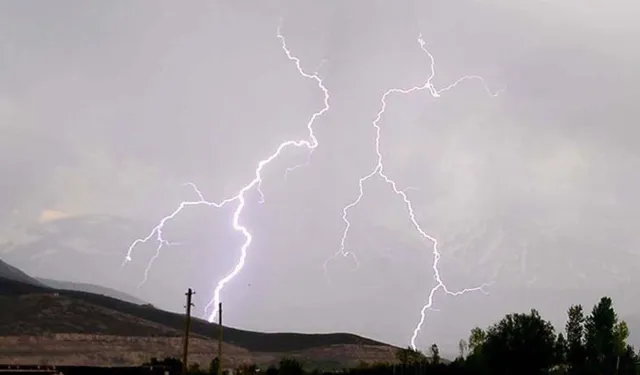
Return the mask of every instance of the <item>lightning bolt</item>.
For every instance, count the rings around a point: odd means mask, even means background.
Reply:
[[[442,278],[438,267],[441,256],[437,239],[427,233],[416,220],[414,208],[404,189],[399,189],[395,181],[388,177],[384,169],[383,156],[380,149],[381,129],[379,124],[387,107],[387,99],[393,94],[406,95],[415,92],[426,90],[435,98],[439,98],[442,93],[452,89],[465,81],[472,80],[477,80],[481,82],[485,90],[489,95],[495,97],[501,92],[492,93],[482,76],[472,75],[467,75],[447,86],[438,90],[432,83],[435,73],[435,59],[426,47],[426,43],[420,34],[417,39],[420,47],[430,61],[430,73],[423,85],[404,89],[393,88],[385,92],[382,96],[380,109],[372,124],[375,130],[375,152],[377,156],[377,161],[372,171],[359,179],[359,193],[356,199],[344,207],[342,217],[345,225],[338,251],[326,260],[323,266],[326,274],[328,262],[339,256],[352,256],[357,262],[357,258],[353,252],[347,250],[346,241],[351,227],[351,223],[348,218],[349,211],[360,203],[364,195],[364,183],[374,177],[378,177],[391,187],[393,193],[401,198],[407,210],[411,223],[420,236],[432,242],[432,249],[433,259],[432,268],[436,284],[431,290],[424,305],[420,311],[420,319],[416,325],[410,340],[411,347],[416,349],[415,341],[424,324],[427,310],[433,310],[433,301],[435,293],[440,290],[451,296],[455,296],[474,291],[487,292],[482,289],[490,284],[484,284],[477,287],[464,289],[460,291],[452,291],[447,287]]]
[[[205,308],[205,314],[213,305],[214,309],[208,317],[208,321],[214,321],[218,312],[218,304],[221,299],[221,293],[225,285],[233,279],[243,268],[247,257],[247,251],[252,242],[253,237],[249,230],[241,223],[241,216],[246,204],[245,194],[254,188],[261,196],[260,202],[264,202],[264,195],[261,190],[263,169],[274,160],[278,158],[284,150],[291,147],[304,148],[311,152],[319,145],[313,129],[313,126],[318,117],[322,116],[329,108],[329,92],[317,72],[313,74],[306,73],[301,66],[301,61],[291,53],[287,46],[285,38],[281,33],[282,19],[277,29],[277,38],[281,41],[281,46],[288,59],[294,63],[300,75],[307,79],[314,81],[324,94],[323,108],[313,114],[307,123],[308,139],[304,140],[289,140],[282,143],[266,158],[260,161],[255,170],[255,177],[233,196],[217,203],[205,199],[203,195],[194,184],[188,183],[196,192],[199,199],[191,201],[184,201],[169,215],[163,218],[156,227],[152,229],[148,236],[134,241],[129,248],[123,264],[132,261],[132,254],[136,246],[150,241],[155,238],[157,244],[156,253],[149,263],[145,272],[145,276],[140,286],[146,281],[152,263],[159,256],[160,250],[170,243],[163,238],[163,231],[165,224],[174,218],[187,207],[204,205],[216,208],[220,208],[232,203],[237,204],[233,213],[232,224],[234,230],[241,233],[246,240],[240,248],[240,258],[232,270],[216,284],[212,298]]]

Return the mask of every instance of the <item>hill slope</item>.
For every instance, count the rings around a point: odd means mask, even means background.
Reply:
[[[3,307],[0,311],[0,336],[15,336],[19,335],[40,336],[58,333],[127,336],[180,336],[182,332],[163,325],[151,322],[78,299],[53,292],[45,294],[33,293],[17,295],[0,296],[0,303]]]
[[[0,298],[5,298],[2,302],[3,309],[0,321],[13,323],[4,326],[0,332],[5,335],[24,335],[23,324],[33,325],[30,332],[70,333],[77,332],[97,334],[117,334],[122,333],[132,335],[139,330],[128,331],[119,326],[122,319],[116,317],[127,316],[131,319],[147,326],[151,323],[173,332],[181,332],[184,325],[184,316],[147,306],[138,305],[102,295],[70,290],[58,290],[0,278]],[[224,327],[225,342],[253,351],[264,352],[286,352],[304,350],[317,347],[336,345],[358,345],[387,346],[383,343],[346,333],[317,334],[283,333],[263,333]],[[60,316],[60,321],[73,320],[73,330],[69,331],[69,325],[49,320],[36,320],[33,310],[37,310],[52,304],[64,305],[66,308],[51,306],[47,308],[69,315]],[[192,325],[192,334],[217,340],[218,325],[194,318]],[[100,321],[100,324],[77,325],[79,320],[84,319],[95,320],[93,314],[106,314],[107,310],[111,315],[108,322]],[[84,306],[78,310],[73,305]],[[116,324],[113,328],[108,324]]]
[[[181,348],[181,338],[185,316],[119,300],[107,296],[72,290],[61,290],[0,278],[0,360],[12,363],[42,363],[100,365],[134,365],[154,357],[179,356]],[[262,333],[224,327],[223,361],[232,367],[242,363],[254,363],[264,367],[275,363],[284,356],[294,356],[310,368],[336,369],[355,365],[362,361],[390,361],[394,359],[395,348],[372,340],[345,333],[324,334]],[[192,327],[192,343],[190,353],[191,360],[206,366],[211,359],[211,354],[217,351],[218,326],[195,318]]]

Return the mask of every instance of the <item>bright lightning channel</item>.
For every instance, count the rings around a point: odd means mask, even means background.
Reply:
[[[184,201],[169,215],[163,218],[156,227],[154,227],[147,237],[135,240],[129,248],[124,263],[132,261],[132,252],[136,246],[154,239],[158,244],[155,255],[150,261],[146,269],[144,278],[139,287],[146,282],[151,265],[159,255],[161,249],[170,243],[163,238],[163,230],[166,223],[177,216],[183,209],[189,206],[198,206],[203,205],[216,208],[220,208],[232,203],[237,203],[233,216],[232,223],[233,229],[244,236],[245,241],[240,250],[241,254],[239,259],[232,271],[217,283],[212,298],[205,308],[205,314],[213,305],[213,310],[207,320],[214,321],[218,312],[218,304],[221,299],[221,293],[225,285],[233,279],[243,268],[247,257],[247,251],[253,239],[252,234],[240,221],[241,215],[246,203],[245,194],[255,188],[261,197],[260,202],[264,201],[264,196],[261,190],[263,169],[280,155],[288,147],[306,148],[310,153],[319,145],[313,129],[316,119],[329,110],[329,93],[318,73],[308,74],[302,69],[300,60],[291,53],[287,46],[285,38],[281,33],[281,23],[277,29],[277,36],[281,43],[281,47],[290,61],[294,62],[299,74],[308,79],[315,81],[324,94],[324,107],[312,115],[307,123],[308,135],[308,140],[289,140],[280,144],[271,155],[259,162],[255,170],[255,177],[233,196],[218,203],[206,200],[203,195],[194,184],[188,183],[196,192],[199,199],[192,201]]]
[[[405,191],[398,188],[396,182],[389,177],[384,171],[383,156],[380,149],[381,128],[379,123],[386,109],[388,97],[393,94],[400,94],[404,95],[427,89],[433,97],[438,98],[445,92],[468,80],[476,80],[480,81],[489,95],[495,97],[500,92],[492,93],[482,76],[472,75],[464,76],[448,86],[437,90],[432,82],[435,75],[435,59],[425,46],[425,42],[420,33],[417,39],[421,49],[427,56],[430,62],[430,73],[426,81],[423,85],[405,89],[394,88],[385,92],[381,99],[381,107],[372,124],[375,130],[375,150],[377,157],[376,165],[371,172],[359,179],[359,193],[356,199],[344,207],[342,216],[345,226],[338,251],[324,262],[325,276],[327,271],[327,266],[330,261],[338,256],[351,256],[357,263],[357,259],[354,253],[346,249],[346,241],[351,225],[348,216],[349,210],[359,204],[364,195],[364,183],[376,176],[380,178],[389,185],[394,193],[402,198],[408,213],[409,218],[416,231],[424,238],[432,242],[433,259],[432,268],[436,285],[431,289],[426,302],[420,310],[420,318],[410,339],[410,344],[413,349],[417,349],[415,341],[424,324],[427,310],[432,310],[434,295],[439,290],[443,290],[446,294],[454,296],[474,291],[486,292],[483,288],[490,284],[484,284],[477,287],[464,289],[459,291],[451,291],[442,280],[438,266],[441,257],[437,239],[425,232],[417,221],[412,204]]]

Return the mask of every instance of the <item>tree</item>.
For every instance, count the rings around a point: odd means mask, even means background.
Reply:
[[[487,334],[485,331],[478,327],[472,329],[469,339],[468,347],[469,351],[473,353],[477,350],[481,348],[482,344],[485,342]]]
[[[588,368],[597,373],[614,374],[617,360],[616,330],[617,320],[617,316],[613,307],[612,300],[608,297],[603,297],[593,308],[591,313],[587,318],[585,322],[585,345]]]
[[[193,363],[188,366],[188,371],[186,371],[190,374],[201,374],[202,372],[198,363]]]
[[[441,364],[440,363],[441,357],[440,357],[438,345],[434,343],[430,348],[431,359],[431,363],[435,365]]]
[[[266,375],[278,375],[278,368],[276,366],[272,365],[271,365],[267,368],[266,373]]]
[[[615,350],[617,355],[622,355],[626,349],[626,340],[628,339],[630,332],[627,324],[625,321],[621,321],[616,324],[614,331],[614,342]]]
[[[552,324],[541,318],[537,310],[531,310],[530,314],[509,314],[498,323],[489,328],[484,342],[481,346],[483,359],[493,374],[516,374],[520,375],[535,374],[540,374],[547,371],[554,366],[555,358],[555,351],[556,337]]]
[[[290,357],[285,357],[280,360],[278,372],[279,375],[301,375],[304,373],[302,365],[299,361],[294,358]]]
[[[584,331],[584,325],[585,321],[583,309],[582,305],[572,305],[567,312],[568,318],[565,328],[565,330],[567,337],[567,363],[569,366],[569,372],[572,374],[580,374],[584,368],[585,364]]]
[[[625,321],[621,321],[616,324],[614,331],[614,347],[616,359],[616,373],[619,371],[621,358],[628,352],[626,340],[628,339],[630,333],[627,325]]]
[[[635,349],[630,345],[626,345],[624,352],[619,358],[619,366],[617,372],[618,375],[635,375],[638,373],[637,364],[639,358],[638,357],[635,352]]]
[[[423,353],[422,353],[416,349],[411,348],[410,346],[405,349],[398,349],[396,352],[396,357],[401,364],[406,365],[410,365],[426,361],[426,358]]]
[[[237,370],[236,374],[243,375],[247,375],[254,374],[258,372],[258,367],[254,364],[242,364],[235,370]]]
[[[160,362],[158,361],[157,357],[153,357],[147,362],[143,363],[144,366],[155,366],[159,365]]]
[[[567,342],[564,337],[563,333],[559,333],[556,342],[555,347],[556,363],[559,365],[564,365],[567,361]]]
[[[164,366],[169,369],[173,373],[179,373],[182,369],[182,363],[180,359],[175,358],[171,357],[167,357],[160,361],[155,357],[154,357],[149,360],[142,365],[149,366]]]
[[[461,339],[458,344],[459,356],[459,358],[464,359],[467,351],[468,350],[468,346],[467,342],[463,339]]]
[[[487,337],[487,332],[479,327],[476,327],[471,330],[468,342],[468,352],[467,357],[465,360],[465,366],[472,370],[472,372],[481,373],[486,370],[487,365],[484,357],[483,356],[483,350]],[[491,373],[490,371],[486,371],[486,373]]]

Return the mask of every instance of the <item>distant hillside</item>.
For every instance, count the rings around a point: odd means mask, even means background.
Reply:
[[[124,271],[122,277],[113,277],[113,270],[122,264],[124,254],[120,251],[130,243],[131,239],[148,229],[150,223],[133,221],[123,218],[104,215],[87,215],[78,217],[63,218],[42,223],[34,223],[4,242],[0,241],[0,258],[33,276],[37,276],[51,280],[65,280],[67,275],[73,275],[73,280],[91,283],[95,285],[107,286],[116,290],[123,290],[138,282],[139,270],[130,272],[136,275],[135,280]]]
[[[35,278],[33,278],[17,268],[10,265],[0,260],[0,277],[10,280],[12,280],[27,284],[42,286],[45,286]]]
[[[45,285],[56,289],[80,291],[108,296],[120,300],[140,305],[148,303],[126,293],[113,289],[92,284],[82,283],[74,283],[72,282],[55,280],[43,278],[35,278],[40,282]]]
[[[24,334],[23,325],[31,325],[30,331],[38,331],[54,333],[69,333],[69,323],[78,330],[72,332],[118,334],[118,332],[128,332],[120,326],[122,319],[109,318],[94,325],[84,325],[77,322],[85,318],[95,321],[93,314],[104,314],[106,310],[117,316],[127,315],[129,320],[137,321],[145,325],[153,323],[169,330],[182,331],[184,324],[184,316],[143,305],[139,305],[102,295],[70,290],[60,290],[28,284],[0,278],[0,297],[5,299],[1,302],[3,307],[0,317],[0,322],[5,322],[1,333],[5,335],[17,335]],[[348,333],[316,334],[284,333],[263,333],[224,327],[224,337],[226,343],[242,347],[251,351],[268,352],[286,352],[303,350],[316,347],[336,345],[360,345],[387,346],[385,344]],[[70,306],[77,304],[86,308],[60,316],[60,321],[52,320],[38,320],[32,317],[38,316],[37,310],[52,304]],[[217,340],[217,325],[200,319],[193,319],[191,333]],[[68,311],[61,307],[49,307],[55,311]],[[62,322],[73,317],[73,322]],[[58,297],[52,298],[55,293]]]
[[[57,363],[102,365],[109,364],[136,364],[151,357],[174,356],[180,353],[180,338],[184,324],[184,316],[156,309],[147,305],[138,305],[103,295],[71,290],[61,290],[0,278],[0,359],[18,363],[38,363],[53,360]],[[322,334],[262,333],[224,327],[225,362],[230,364],[255,363],[264,366],[275,363],[284,356],[294,356],[307,366],[318,366],[330,368],[340,368],[357,365],[361,361],[394,361],[395,347],[347,333]],[[207,364],[215,350],[219,326],[194,318],[191,331],[194,342],[192,357],[203,365]]]
[[[31,277],[26,273],[15,267],[1,260],[0,261],[0,277],[10,280],[18,281],[22,283],[44,287],[50,287],[56,289],[60,289],[80,291],[108,296],[120,300],[136,304],[147,304],[147,302],[120,291],[114,289],[92,284],[82,283],[76,283],[51,279]]]
[[[4,307],[0,311],[0,336],[13,336],[17,335],[38,336],[48,335],[56,333],[128,336],[164,336],[169,337],[182,335],[181,331],[100,306],[69,296],[61,295],[55,292],[45,294],[39,293],[28,293],[30,294],[0,296],[0,305]]]

